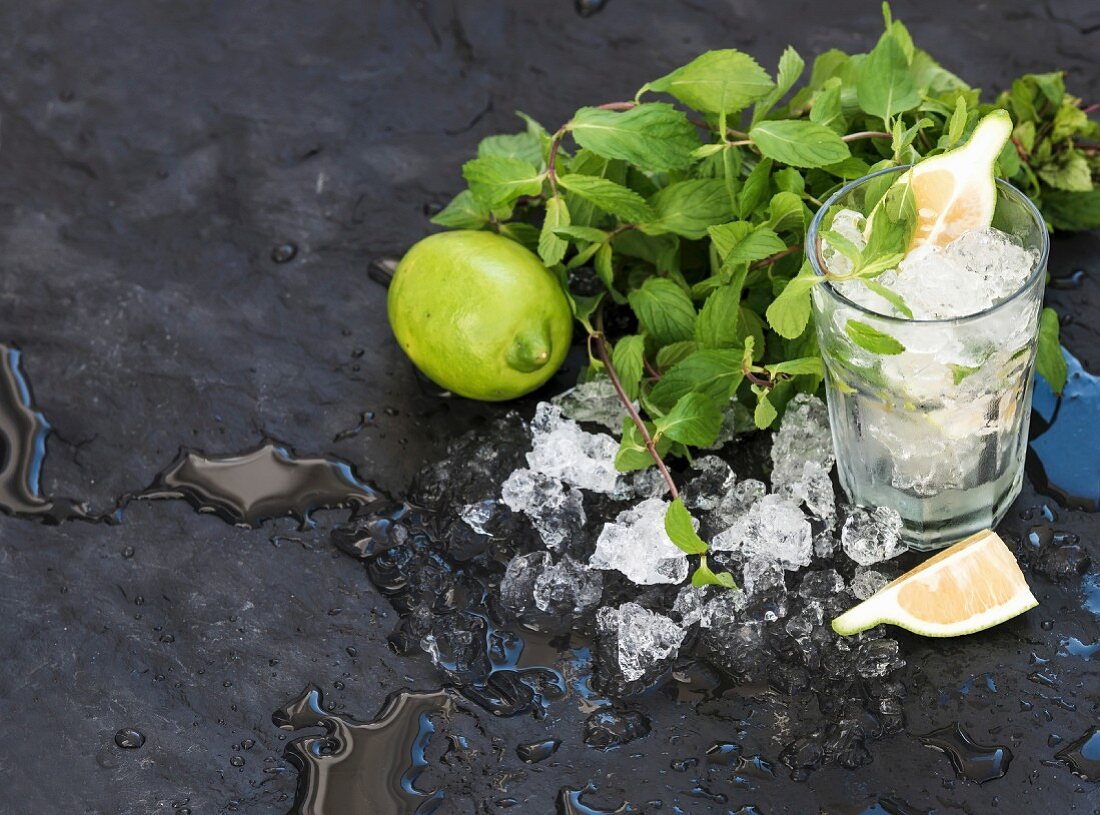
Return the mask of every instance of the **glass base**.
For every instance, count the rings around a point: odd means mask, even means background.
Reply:
[[[946,490],[934,496],[918,497],[887,486],[869,490],[865,488],[858,503],[874,506],[889,506],[898,510],[903,522],[902,538],[911,550],[931,551],[947,547],[981,530],[995,528],[1021,491],[1023,478],[1022,466],[998,479],[968,490]],[[840,481],[845,492],[852,501],[852,491],[846,482],[844,468],[840,467]]]

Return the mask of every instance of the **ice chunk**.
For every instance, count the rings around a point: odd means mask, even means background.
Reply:
[[[521,468],[512,472],[502,485],[501,492],[504,503],[515,512],[522,512],[529,517],[547,547],[557,552],[561,551],[568,540],[580,535],[586,522],[582,495],[579,490],[565,486],[557,479],[538,472]]]
[[[783,566],[777,561],[763,556],[755,556],[745,561],[743,568],[743,587],[746,594],[752,596],[764,596],[775,597],[786,592]]]
[[[583,613],[598,604],[602,595],[603,575],[599,572],[588,569],[565,554],[559,563],[547,566],[535,579],[533,593],[535,605],[543,612],[563,615]]]
[[[495,501],[490,500],[465,505],[460,512],[460,518],[472,529],[478,534],[488,536],[492,534],[484,526],[491,521],[499,504]]]
[[[819,398],[805,394],[796,394],[787,405],[780,427],[774,437],[771,452],[773,470],[771,479],[774,490],[797,483],[803,478],[806,462],[813,462],[819,465],[826,473],[830,471],[835,460],[826,406]]]
[[[622,501],[634,499],[657,498],[665,495],[668,491],[668,485],[664,478],[656,467],[649,468],[620,475],[615,489],[611,495],[613,499]]]
[[[853,577],[849,586],[850,593],[858,600],[865,600],[886,586],[890,579],[879,571],[868,568],[861,567],[856,569]]]
[[[680,624],[686,628],[697,623],[703,628],[726,625],[736,620],[737,614],[747,606],[748,599],[744,591],[711,586],[697,587],[688,585],[682,588],[679,592],[672,608],[673,613],[680,617]]]
[[[676,655],[686,632],[669,618],[646,609],[636,603],[628,602],[618,608],[602,607],[597,614],[597,624],[601,631],[614,635],[617,641],[618,663],[625,680],[632,681],[642,678],[648,669]]]
[[[850,559],[863,566],[867,566],[893,558],[905,552],[907,547],[901,540],[902,521],[898,511],[885,507],[879,507],[870,511],[859,507],[853,507],[845,522],[841,534],[842,547]]]
[[[637,584],[681,583],[688,575],[688,565],[686,554],[672,543],[665,532],[664,519],[668,504],[659,498],[649,498],[620,513],[615,520],[604,525],[589,563],[592,568],[608,570],[615,568]]]
[[[825,570],[809,572],[803,576],[798,589],[799,595],[808,600],[828,600],[844,590],[844,581],[840,574],[834,569],[825,569]]]
[[[605,378],[598,378],[578,385],[552,398],[552,403],[560,408],[563,415],[575,421],[602,425],[618,436],[622,431],[623,421],[627,414],[611,381]]]
[[[539,577],[552,563],[552,559],[548,552],[537,551],[514,556],[506,568],[500,587],[500,599],[505,606],[516,612],[523,612],[531,606],[536,582]]]
[[[696,474],[683,486],[684,502],[687,507],[704,511],[710,511],[717,508],[722,499],[735,485],[736,477],[729,465],[718,456],[707,455],[697,458],[693,463],[691,469]]]
[[[804,461],[802,467],[802,471],[796,480],[781,484],[776,493],[797,503],[804,505],[811,515],[832,527],[836,517],[835,494],[829,471],[817,461]]]
[[[711,515],[711,522],[715,527],[724,529],[730,527],[767,493],[767,486],[762,482],[755,479],[746,479],[741,481],[737,481],[732,487],[719,501]]]
[[[566,482],[576,487],[606,494],[614,492],[619,477],[614,465],[614,458],[619,444],[612,437],[605,434],[593,434],[583,431],[576,422],[563,418],[560,408],[544,401],[538,405],[531,425],[533,445],[526,457],[531,470]]]
[[[809,565],[813,554],[812,530],[809,523],[801,509],[791,501],[771,493],[755,502],[750,509],[729,528],[715,537],[711,545],[713,550],[734,552],[744,559],[758,559],[774,561],[784,569],[795,569]]]

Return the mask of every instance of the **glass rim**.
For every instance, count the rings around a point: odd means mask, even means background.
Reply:
[[[1004,179],[996,177],[995,181],[999,188],[1020,203],[1038,226],[1042,239],[1039,255],[1031,272],[1021,286],[1002,300],[982,310],[954,317],[929,319],[912,319],[901,316],[884,314],[851,300],[839,291],[827,279],[821,288],[826,289],[831,297],[860,312],[880,320],[902,324],[949,325],[974,320],[994,313],[1018,299],[1030,290],[1047,266],[1050,248],[1050,237],[1045,220],[1032,200],[1020,190]],[[815,274],[821,277],[826,276],[818,262],[817,242],[819,229],[826,213],[845,195],[873,178],[890,173],[902,172],[911,168],[913,163],[878,170],[847,183],[827,198],[813,218],[807,232],[805,254]]]

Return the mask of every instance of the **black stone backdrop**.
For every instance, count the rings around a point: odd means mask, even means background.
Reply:
[[[340,454],[382,488],[400,493],[419,464],[493,409],[424,393],[387,331],[383,290],[365,275],[370,258],[399,253],[429,228],[421,208],[447,199],[460,185],[459,166],[484,134],[513,127],[516,107],[554,125],[581,104],[628,97],[641,83],[708,48],[739,46],[771,65],[787,42],[808,56],[829,47],[866,49],[881,25],[875,1],[611,0],[601,12],[582,19],[568,0],[438,0],[165,2],[47,0],[0,6],[0,339],[19,344],[40,406],[54,425],[43,482],[46,493],[85,496],[99,509],[150,480],[183,446],[234,453],[272,435],[306,454]],[[0,811],[26,813],[282,812],[294,785],[270,711],[313,680],[339,709],[366,718],[399,686],[430,688],[439,682],[428,660],[397,659],[383,640],[395,617],[356,564],[286,521],[246,532],[176,502],[134,505],[118,527],[71,523],[56,528],[0,516]],[[920,807],[975,812],[1096,811],[1099,789],[1049,762],[1051,733],[1068,741],[1097,721],[1096,669],[1067,664],[1054,689],[1030,681],[1034,651],[1052,639],[1038,621],[1053,619],[1055,634],[1095,640],[1096,618],[1080,610],[1075,590],[1041,584],[1042,612],[980,639],[940,644],[904,640],[913,675],[907,714],[919,728],[962,718],[976,737],[1010,742],[1017,757],[1008,776],[983,786],[955,781],[945,758],[902,736],[876,745],[874,763],[855,773],[826,769],[800,785],[780,774],[722,806],[688,796],[687,778],[670,776],[669,763],[734,733],[737,723],[700,719],[668,702],[655,705],[653,733],[638,748],[601,755],[581,745],[574,720],[543,723],[568,735],[553,764],[524,768],[513,747],[536,736],[530,719],[490,721],[489,748],[458,773],[423,777],[452,791],[442,812],[494,811],[493,800],[511,796],[521,812],[548,813],[558,787],[600,780],[599,801],[666,799],[666,811],[721,812],[753,801],[765,813],[845,812],[873,795],[896,793]],[[947,66],[992,92],[1019,72],[1066,67],[1070,89],[1092,102],[1100,100],[1100,8],[1087,0],[1004,0],[995,3],[897,2],[894,11]],[[1094,371],[1100,364],[1096,273],[1080,289],[1051,297],[1074,318],[1065,333],[1070,348]],[[1100,241],[1088,235],[1055,243],[1053,272],[1090,266]],[[1096,553],[1096,518],[1062,512],[1059,521]],[[121,728],[137,728],[147,739],[139,749],[120,749],[113,736]],[[959,692],[966,679],[989,672],[997,688]],[[361,432],[334,442],[365,410],[373,415]],[[1017,508],[1040,502],[1028,488]],[[1006,535],[1027,526],[1013,514]]]

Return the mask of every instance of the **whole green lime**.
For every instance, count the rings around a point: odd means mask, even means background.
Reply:
[[[388,317],[397,340],[414,364],[437,384],[461,396],[486,401],[501,401],[519,397],[541,386],[562,365],[572,338],[571,308],[556,278],[533,253],[514,241],[487,231],[452,231],[432,235],[415,244],[400,261],[388,291]]]

